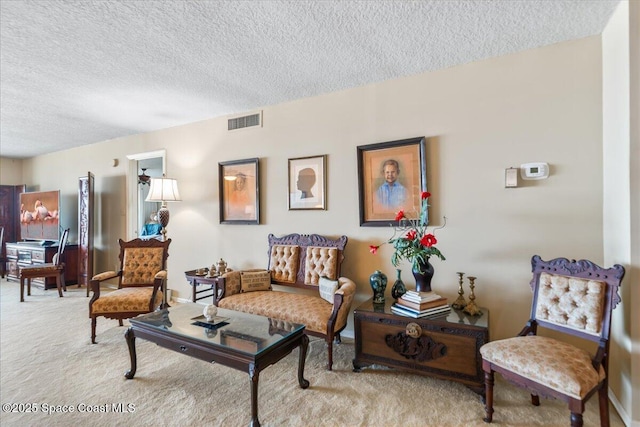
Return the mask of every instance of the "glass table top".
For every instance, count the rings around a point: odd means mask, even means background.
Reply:
[[[213,322],[207,322],[203,315],[204,304],[184,303],[129,319],[131,324],[160,330],[170,335],[175,335],[197,340],[207,345],[216,345],[250,354],[256,355],[274,345],[292,334],[304,329],[304,325],[275,321],[265,317],[234,311],[219,308],[217,315]]]

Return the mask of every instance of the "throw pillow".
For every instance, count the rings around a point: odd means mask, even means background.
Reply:
[[[263,270],[265,271],[251,272],[242,272],[241,277],[241,292],[264,291],[271,290],[271,275],[269,271]]]
[[[332,304],[334,299],[334,295],[339,285],[337,280],[332,280],[322,275],[319,279],[319,291],[321,298],[322,298]]]

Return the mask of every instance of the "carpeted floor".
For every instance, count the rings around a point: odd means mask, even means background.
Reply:
[[[1,426],[110,426],[114,425],[143,426],[246,426],[250,420],[250,382],[246,373],[184,356],[137,339],[138,369],[134,380],[126,380],[123,375],[129,367],[129,354],[123,335],[125,330],[114,320],[98,319],[97,345],[90,345],[90,326],[86,290],[70,287],[64,298],[58,298],[55,290],[44,291],[36,288],[24,303],[19,303],[18,284],[1,280],[0,285],[0,394],[2,406]],[[306,390],[299,389],[297,378],[297,351],[260,373],[259,394],[259,417],[263,426],[486,426],[482,420],[484,409],[479,396],[460,384],[381,368],[352,372],[353,344],[348,341],[336,346],[333,372],[325,371],[326,351],[322,340],[312,337],[304,375],[312,385]],[[569,426],[569,412],[560,401],[542,400],[540,407],[530,406],[528,393],[504,382],[498,376],[495,391],[494,425],[500,426]],[[586,426],[599,426],[597,399],[588,402],[584,420]],[[624,426],[612,409],[611,426]],[[44,409],[74,411],[45,414]],[[21,411],[8,412],[7,405]]]

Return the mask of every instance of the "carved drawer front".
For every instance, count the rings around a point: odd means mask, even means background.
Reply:
[[[477,350],[477,337],[469,335],[467,331],[449,327],[435,327],[431,325],[421,324],[421,333],[416,339],[407,334],[407,324],[413,323],[410,318],[406,323],[395,324],[362,322],[362,334],[368,338],[362,342],[362,353],[390,359],[391,364],[403,366],[410,369],[430,368],[467,375],[473,377],[477,376],[478,357]]]
[[[18,258],[18,249],[14,247],[11,247],[7,246],[6,249],[6,256],[9,258]]]
[[[45,262],[45,255],[44,251],[32,251],[32,258],[34,261],[41,262]]]

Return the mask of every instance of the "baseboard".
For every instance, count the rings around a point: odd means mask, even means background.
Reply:
[[[355,339],[353,330],[344,330],[340,333],[341,337],[352,339]]]
[[[625,410],[613,391],[609,387],[608,394],[609,400],[623,422],[627,427],[640,427],[640,423],[636,422],[633,422],[630,416]]]

